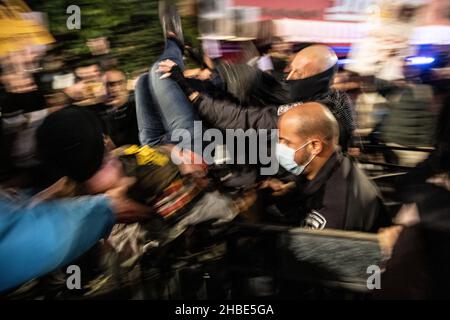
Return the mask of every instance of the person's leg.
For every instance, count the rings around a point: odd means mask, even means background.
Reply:
[[[155,102],[149,90],[149,74],[145,74],[140,76],[136,83],[135,92],[136,109],[139,132],[139,138],[141,145],[146,145],[155,146],[167,142],[167,131]]]
[[[167,38],[164,51],[162,55],[158,58],[157,63],[164,60],[168,59],[174,61],[183,71],[184,69],[183,55],[182,51],[177,43],[174,39],[168,38]]]
[[[196,140],[200,147],[202,143],[202,131],[194,130],[194,121],[199,120],[193,105],[192,105],[176,82],[169,78],[161,80],[160,78],[160,74],[156,73],[157,67],[155,63],[150,72],[150,90],[156,102],[165,126],[170,136],[174,133],[178,135],[183,131],[188,136],[184,140],[184,142],[188,142],[192,146]],[[180,142],[175,138],[169,142],[176,144]]]
[[[176,130],[182,130],[190,136],[188,138],[191,149],[195,141],[198,143],[196,145],[201,147],[202,143],[202,130],[194,130],[194,121],[199,120],[193,105],[192,105],[176,82],[170,78],[160,79],[161,74],[157,73],[158,63],[163,60],[167,59],[171,59],[183,69],[184,65],[182,59],[182,52],[174,40],[168,39],[164,53],[152,67],[150,71],[149,80],[150,91],[157,105],[164,124],[170,136]],[[175,139],[169,142],[177,144],[179,141]],[[183,142],[187,142],[185,138]]]

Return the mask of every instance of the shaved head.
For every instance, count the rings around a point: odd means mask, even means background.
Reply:
[[[337,63],[338,59],[334,51],[330,48],[326,46],[322,45],[313,45],[305,48],[296,54],[291,64],[291,71],[288,77],[288,80],[294,80],[307,78],[323,72],[334,66]]]
[[[336,150],[338,141],[339,133],[338,124],[336,120],[329,110],[324,106],[315,102],[310,102],[292,108],[281,116],[278,123],[279,131],[279,143],[286,146],[294,151],[294,160],[296,164],[306,166],[303,171],[308,180],[312,180]]]
[[[289,143],[301,144],[312,138],[316,138],[322,141],[328,146],[334,146],[338,143],[339,135],[339,129],[337,121],[328,108],[319,103],[311,102],[294,107],[282,115],[279,121],[280,136],[280,140],[284,140]]]

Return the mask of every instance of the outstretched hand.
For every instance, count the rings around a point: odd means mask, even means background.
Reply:
[[[282,196],[291,191],[295,188],[296,184],[292,181],[287,183],[284,183],[277,179],[271,178],[262,182],[259,188],[262,189],[272,189],[272,195],[275,196]]]
[[[158,65],[157,73],[162,73],[159,79],[163,80],[169,77],[175,81],[183,91],[189,99],[190,101],[194,101],[199,95],[199,93],[191,87],[189,83],[184,76],[183,72],[177,64],[171,60],[166,59],[166,60],[161,61]]]
[[[161,75],[160,79],[165,79],[171,76],[172,74],[172,68],[176,66],[177,66],[177,64],[171,60],[167,59],[159,63],[158,67],[157,72],[162,73],[162,77]]]

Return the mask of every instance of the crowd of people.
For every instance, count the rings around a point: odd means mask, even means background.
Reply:
[[[319,230],[332,229],[378,233],[382,249],[391,253],[384,275],[382,297],[407,298],[448,297],[449,278],[439,269],[449,265],[447,239],[450,232],[448,223],[450,184],[450,149],[448,81],[444,76],[426,90],[433,90],[435,111],[422,107],[433,99],[423,94],[425,85],[414,83],[417,79],[392,82],[363,78],[357,80],[359,87],[371,87],[372,92],[384,97],[384,104],[393,109],[387,115],[373,121],[371,133],[364,136],[357,122],[358,100],[337,88],[338,58],[332,48],[319,44],[310,44],[291,52],[289,56],[274,55],[281,63],[267,63],[271,52],[266,43],[259,62],[253,65],[200,56],[201,70],[193,78],[185,66],[185,55],[194,54],[185,44],[180,26],[172,10],[163,5],[160,13],[166,41],[164,51],[145,73],[132,80],[112,63],[107,54],[95,55],[92,63],[82,65],[69,72],[62,59],[23,52],[2,59],[1,118],[0,293],[6,296],[13,294],[35,279],[44,279],[73,263],[84,263],[104,274],[109,272],[99,266],[98,258],[113,251],[120,266],[128,270],[155,250],[171,244],[171,248],[195,226],[206,226],[221,230],[236,221],[266,223]],[[355,158],[365,155],[363,139],[393,146],[433,146],[428,157],[393,184],[398,206],[389,206],[379,188]],[[260,174],[261,164],[233,163],[238,154],[249,150],[226,151],[227,146],[216,146],[214,163],[203,160],[205,129],[230,130],[278,130],[275,144],[265,140],[280,166],[276,173],[269,176]],[[406,123],[413,112],[422,126],[396,124],[402,118]],[[97,259],[93,266],[85,261],[94,249]],[[186,133],[187,138],[180,146],[177,131]],[[196,121],[202,121],[203,130],[196,130]],[[386,160],[400,155],[380,154]],[[419,131],[424,133],[406,141]]]

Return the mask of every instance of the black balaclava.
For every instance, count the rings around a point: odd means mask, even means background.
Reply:
[[[295,80],[286,80],[289,89],[291,102],[302,102],[311,101],[315,97],[324,93],[325,93],[329,90],[334,78],[334,76],[338,68],[337,63],[331,67],[323,72],[307,78]]]

